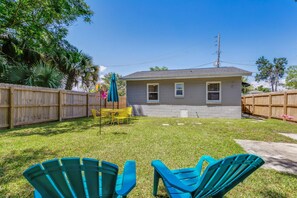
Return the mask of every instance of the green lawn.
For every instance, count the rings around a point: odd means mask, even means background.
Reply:
[[[235,143],[234,139],[243,139],[278,142],[297,143],[296,141],[276,133],[278,132],[291,133],[297,133],[297,125],[277,120],[271,120],[256,123],[249,119],[236,120],[228,119],[203,119],[153,118],[135,118],[131,125],[109,126],[103,127],[103,134],[97,137],[98,126],[94,125],[92,119],[85,118],[71,121],[50,123],[20,128],[12,130],[0,130],[0,197],[27,197],[32,194],[33,189],[23,177],[22,172],[31,165],[49,159],[70,156],[90,157],[104,160],[118,164],[121,170],[126,160],[133,159],[137,161],[137,185],[129,197],[150,197],[152,190],[153,170],[150,164],[153,159],[160,159],[171,168],[177,168],[194,166],[201,155],[212,155],[215,159],[238,153],[244,153],[243,149]],[[226,197],[297,197],[296,184],[297,178],[295,176],[261,168],[246,180],[228,193]],[[164,189],[158,192],[165,196]],[[185,126],[177,126],[180,121]],[[161,126],[166,122],[171,126]]]

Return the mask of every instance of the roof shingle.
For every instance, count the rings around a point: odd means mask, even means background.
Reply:
[[[124,80],[147,80],[166,79],[173,79],[194,78],[201,78],[222,77],[243,76],[250,76],[252,73],[248,71],[234,67],[221,67],[217,68],[204,68],[182,69],[171,70],[159,71],[141,71],[133,73],[123,77]]]

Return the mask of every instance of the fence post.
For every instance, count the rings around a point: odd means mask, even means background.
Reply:
[[[272,96],[273,95],[269,94],[269,101],[268,105],[269,109],[268,118],[271,118],[272,116]]]
[[[244,102],[243,109],[243,113],[246,113],[246,105],[247,107],[246,103],[247,104],[246,100],[246,96],[244,96],[243,104]]]
[[[86,112],[88,118],[89,116],[89,93],[87,93],[86,98]]]
[[[283,109],[284,115],[287,115],[287,104],[288,100],[287,96],[287,92],[285,92],[284,95],[284,104]]]
[[[10,116],[9,114],[9,127],[10,129],[14,128],[14,88],[12,87],[10,87],[9,94],[10,92],[9,97],[9,101],[10,105],[9,112]]]
[[[61,91],[59,91],[59,108],[58,113],[59,111],[58,115],[59,117],[59,121],[62,121],[63,115],[62,116],[63,112],[63,92]]]
[[[252,96],[252,115],[254,115],[255,109],[255,98],[253,94]]]

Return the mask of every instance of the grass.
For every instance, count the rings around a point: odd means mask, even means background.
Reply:
[[[9,130],[0,130],[0,197],[32,197],[33,189],[23,177],[22,172],[31,165],[50,159],[73,156],[97,158],[118,164],[121,172],[126,159],[134,159],[137,163],[137,185],[129,197],[150,197],[152,192],[153,170],[150,164],[153,159],[160,159],[171,168],[177,168],[194,166],[201,155],[212,155],[215,159],[238,153],[244,153],[243,149],[235,143],[234,139],[244,139],[277,142],[297,143],[297,141],[278,134],[276,132],[291,133],[297,133],[297,125],[277,120],[268,120],[264,122],[255,122],[249,119],[236,120],[228,119],[203,119],[153,118],[135,118],[132,124],[126,125],[104,126],[102,135],[97,136],[98,126],[94,126],[91,119],[86,118],[69,121],[43,124]],[[226,197],[297,197],[296,186],[296,176],[265,169],[259,169],[243,183],[239,185],[228,193]],[[160,189],[159,194],[166,197],[165,189]],[[170,126],[161,126],[166,122]],[[178,127],[177,123],[185,123]]]

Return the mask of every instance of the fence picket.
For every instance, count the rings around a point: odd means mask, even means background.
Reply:
[[[82,117],[88,117],[92,108],[99,109],[100,105],[96,93],[88,93],[55,89],[17,85],[6,84],[0,83],[0,128],[12,128],[15,126],[25,125],[44,122],[55,121],[60,121],[64,119],[68,119]],[[126,107],[126,96],[120,96],[118,105],[114,104],[115,108],[122,108]],[[106,101],[106,108],[112,108],[112,103]]]
[[[283,119],[282,115],[288,115],[294,117],[290,120],[297,122],[297,90],[289,90],[291,91],[282,92],[278,92],[263,94],[258,94],[248,95],[242,96],[242,112],[248,114],[265,117],[270,118]]]

